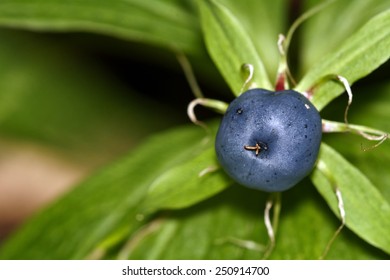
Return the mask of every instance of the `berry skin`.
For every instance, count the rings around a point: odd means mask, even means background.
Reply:
[[[316,161],[321,141],[322,133],[321,117],[313,104],[301,94],[292,90],[287,90],[275,92],[262,89],[253,89],[245,92],[235,99],[229,106],[223,118],[217,134],[215,145],[217,157],[224,170],[237,182],[247,187],[269,192],[278,192],[286,190],[294,186],[311,172]]]

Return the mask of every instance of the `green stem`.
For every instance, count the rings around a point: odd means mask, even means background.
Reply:
[[[284,48],[286,55],[293,35],[297,28],[306,20],[326,7],[326,6],[335,1],[336,0],[330,0],[322,3],[312,8],[306,12],[304,13],[297,19],[295,21],[291,26],[286,36],[284,43],[285,48]]]
[[[322,122],[323,132],[326,133],[350,132],[361,135],[363,134],[361,133],[367,134],[367,133],[375,136],[379,136],[378,139],[372,139],[375,140],[380,140],[384,137],[387,137],[388,133],[383,131],[364,126],[360,125],[349,124],[332,121],[326,120],[323,119]]]
[[[264,214],[265,224],[268,232],[269,240],[270,238],[269,243],[265,252],[264,251],[263,259],[268,259],[272,252],[275,246],[275,238],[278,226],[280,214],[281,206],[281,194],[282,193],[278,192],[276,193],[272,193],[269,198],[266,204],[265,215]],[[269,219],[271,207],[272,209],[273,207],[272,224]]]
[[[325,163],[321,160],[319,160],[316,167],[327,179],[331,185],[337,199],[338,205],[338,211],[339,209],[338,215],[341,221],[340,225],[334,233],[330,240],[328,242],[323,252],[319,258],[319,259],[324,260],[334,242],[339,235],[346,224],[346,214],[342,197],[341,193],[337,185],[336,179],[335,179]]]
[[[275,235],[276,235],[278,228],[279,221],[281,209],[282,204],[281,201],[281,193],[279,192],[277,192],[273,194],[274,205],[273,216],[273,227]]]
[[[202,127],[208,132],[210,132],[210,131],[206,124],[198,120],[194,111],[194,109],[197,105],[201,105],[215,110],[217,112],[224,114],[228,108],[228,104],[224,102],[217,100],[205,98],[199,98],[195,99],[191,102],[190,103],[187,108],[187,114],[190,119],[193,123]]]
[[[196,98],[203,98],[203,94],[196,79],[196,78],[190,63],[187,57],[182,52],[176,51],[176,56],[179,63],[182,68],[183,71],[191,89],[193,93]]]

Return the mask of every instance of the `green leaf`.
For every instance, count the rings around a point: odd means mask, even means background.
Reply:
[[[158,209],[173,209],[187,207],[205,199],[219,192],[228,186],[231,182],[217,162],[214,148],[213,146],[203,151],[197,156],[178,166],[169,170],[154,181],[150,187],[146,200],[143,205],[147,212],[152,212]]]
[[[326,200],[335,214],[339,216],[339,211],[337,205],[337,201],[334,189],[336,186],[340,191],[343,198],[346,215],[346,225],[364,240],[390,254],[390,206],[377,189],[372,184],[361,172],[348,162],[338,153],[327,145],[323,143],[320,150],[319,163],[325,166],[328,172],[325,174],[317,168],[312,175],[313,182],[321,194]]]
[[[323,10],[319,13],[307,20],[302,27],[302,37],[299,51],[300,63],[300,71],[304,72],[314,65],[326,54],[334,51],[347,38],[357,30],[372,17],[382,11],[387,10],[390,6],[389,1],[385,0],[357,0],[353,1],[343,0],[337,0]],[[318,0],[306,0],[303,4],[309,8],[318,4]]]
[[[312,87],[322,78],[328,75],[340,75],[346,77],[350,84],[369,74],[383,63],[388,60],[390,53],[390,9],[374,17],[369,21],[359,30],[348,38],[346,38],[344,44],[336,51],[325,56],[308,71],[296,87],[295,89],[300,92],[307,91]],[[318,87],[312,99],[313,104],[320,110],[325,107],[328,103],[341,94],[344,90],[343,85],[333,82],[327,82],[322,86]]]
[[[243,64],[248,63],[254,65],[254,76],[252,81],[258,87],[268,89],[273,89],[269,80],[262,61],[257,52],[252,40],[242,25],[232,13],[223,5],[216,1],[208,0],[204,1],[198,1],[202,26],[207,48],[214,62],[235,95],[238,96],[246,78],[242,76],[241,68]]]
[[[288,15],[289,0],[268,1],[248,0],[243,1],[229,0],[224,0],[223,3],[234,15],[250,37],[263,63],[272,82],[276,77],[276,75],[280,58],[280,54],[277,47],[278,34],[286,32],[287,27]]]
[[[249,251],[228,242],[228,237],[247,238],[251,236],[258,236],[253,240],[258,241],[261,237],[265,238],[265,233],[262,229],[261,221],[259,215],[264,204],[264,193],[249,190],[236,185],[229,188],[216,197],[212,198],[190,208],[185,209],[168,213],[168,215],[160,217],[160,223],[150,232],[142,237],[127,253],[127,257],[131,259],[246,259],[255,259],[262,255],[255,251]],[[245,200],[245,204],[241,203]]]
[[[5,26],[48,31],[87,31],[115,36],[121,38],[150,43],[170,48],[176,48],[185,52],[197,53],[202,45],[198,23],[190,5],[177,0],[161,1],[127,0],[129,1],[113,0],[108,2],[103,0],[71,0],[67,1],[55,0],[46,1],[38,0],[5,0],[0,2],[0,25]]]
[[[128,155],[120,161],[109,166],[79,185],[74,190],[45,210],[35,216],[8,240],[0,249],[0,259],[79,259],[88,257],[102,244],[120,231],[122,236],[129,236],[143,224],[136,218],[141,216],[138,208],[146,195],[151,184],[163,174],[195,156],[205,148],[201,140],[204,136],[204,131],[192,125],[189,127],[179,128],[154,137],[147,141],[134,152]]]
[[[276,239],[276,246],[271,258],[274,259],[318,259],[323,253],[327,245],[340,223],[330,210],[324,200],[316,190],[309,180],[304,180],[292,189],[283,193],[282,208]],[[337,238],[331,247],[327,257],[329,259],[387,259],[389,256],[369,245],[346,228],[345,228]]]
[[[234,185],[220,194],[192,207],[178,211],[173,211],[152,221],[148,229],[141,232],[135,237],[137,241],[129,240],[129,245],[124,251],[122,256],[132,259],[251,259],[260,259],[264,256],[261,250],[268,241],[267,235],[262,216],[268,194],[236,185]],[[327,207],[326,203],[311,184],[309,180],[305,180],[292,189],[282,194],[283,198],[282,209],[279,226],[276,236],[276,247],[271,255],[271,259],[318,259],[322,253],[335,230],[338,222],[330,210],[326,211]],[[329,253],[329,258],[340,259],[386,259],[387,255],[382,254],[379,250],[375,250],[345,228],[336,240]],[[245,243],[253,248],[245,247]]]

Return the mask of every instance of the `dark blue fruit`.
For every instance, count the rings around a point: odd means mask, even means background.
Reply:
[[[218,159],[225,171],[235,180],[244,186],[269,192],[277,192],[287,190],[295,185],[311,172],[316,161],[321,141],[322,131],[321,118],[316,108],[301,93],[291,90],[275,92],[262,89],[252,89],[237,97],[229,106],[223,118],[217,134],[215,146]]]

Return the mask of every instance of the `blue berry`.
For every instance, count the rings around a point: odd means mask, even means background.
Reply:
[[[269,192],[277,192],[286,190],[294,186],[311,172],[316,161],[321,141],[322,133],[321,117],[313,104],[301,94],[292,90],[287,90],[275,92],[262,89],[252,89],[240,95],[230,104],[223,118],[217,134],[215,145],[217,157],[224,170],[237,182],[247,187]]]

